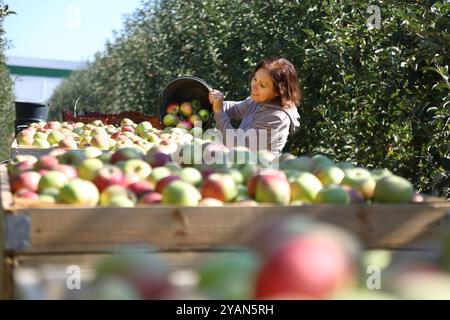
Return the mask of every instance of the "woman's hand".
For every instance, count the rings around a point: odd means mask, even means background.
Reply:
[[[223,111],[223,107],[224,95],[222,92],[212,89],[209,93],[209,100],[212,105],[213,109],[213,112],[216,113]]]

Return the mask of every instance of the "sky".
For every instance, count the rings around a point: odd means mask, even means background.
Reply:
[[[63,60],[82,62],[93,59],[95,53],[104,50],[107,39],[113,40],[113,30],[120,31],[123,27],[124,15],[133,13],[135,9],[141,6],[141,0],[4,0],[11,10],[16,12],[16,15],[11,15],[5,18],[4,27],[9,45],[5,52],[8,56]]]

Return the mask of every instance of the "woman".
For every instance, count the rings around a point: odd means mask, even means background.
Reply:
[[[299,115],[297,109],[300,99],[300,92],[297,73],[293,64],[284,58],[270,58],[262,61],[257,65],[253,74],[251,84],[251,96],[243,101],[224,101],[224,94],[217,90],[212,90],[209,95],[209,99],[213,107],[214,117],[217,126],[225,139],[224,143],[230,148],[239,145],[243,145],[255,151],[265,149],[271,151],[276,155],[280,155],[288,139],[299,128]],[[237,130],[230,124],[230,119],[242,120]]]

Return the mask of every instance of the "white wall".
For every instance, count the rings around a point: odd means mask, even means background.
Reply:
[[[50,98],[55,88],[60,84],[63,79],[61,78],[45,77],[17,75],[10,75],[14,83],[14,88],[15,100],[18,101],[36,102],[40,103],[45,102]]]

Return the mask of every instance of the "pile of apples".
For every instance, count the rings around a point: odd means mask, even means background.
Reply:
[[[386,170],[369,170],[346,163],[335,163],[324,155],[305,156],[297,157],[291,154],[284,154],[277,158],[265,149],[255,153],[244,147],[229,148],[215,141],[198,138],[181,128],[170,128],[157,133],[151,129],[143,132],[155,137],[148,151],[137,144],[132,143],[112,151],[105,152],[95,147],[89,147],[84,150],[69,150],[58,148],[39,158],[29,155],[21,155],[11,160],[8,166],[11,189],[17,198],[26,198],[44,202],[96,206],[132,207],[138,204],[158,204],[194,206],[200,205],[217,206],[233,203],[244,205],[256,205],[261,202],[282,205],[372,203],[398,203],[423,202],[423,197],[415,192],[413,186],[409,181]]]
[[[56,121],[32,123],[25,129],[19,132],[16,137],[17,145],[22,148],[52,148],[75,149],[84,149],[88,147],[95,147],[102,150],[116,150],[124,146],[133,145],[140,147],[144,151],[148,150],[153,144],[159,142],[156,133],[160,133],[161,130],[154,128],[150,122],[144,121],[138,124],[127,118],[123,118],[120,123],[120,127],[110,124],[104,124],[100,119],[87,124],[80,122],[62,122]]]
[[[201,127],[201,123],[206,121],[210,116],[210,111],[202,107],[201,103],[198,99],[194,99],[189,102],[182,102],[181,104],[173,102],[168,104],[166,108],[166,114],[163,119],[163,123],[165,127],[176,127],[185,129],[190,130],[197,124]]]
[[[288,299],[375,300],[420,299],[450,299],[450,228],[444,235],[442,245],[430,258],[422,254],[415,256],[410,255],[405,259],[383,250],[366,250],[354,235],[336,226],[299,216],[277,217],[262,222],[252,241],[239,251],[224,252],[199,262],[199,267],[184,274],[171,271],[166,262],[154,256],[143,254],[143,248],[127,250],[120,254],[105,258],[96,265],[94,279],[82,293],[81,299],[212,299],[219,300]],[[147,252],[151,252],[151,248],[147,248]]]

